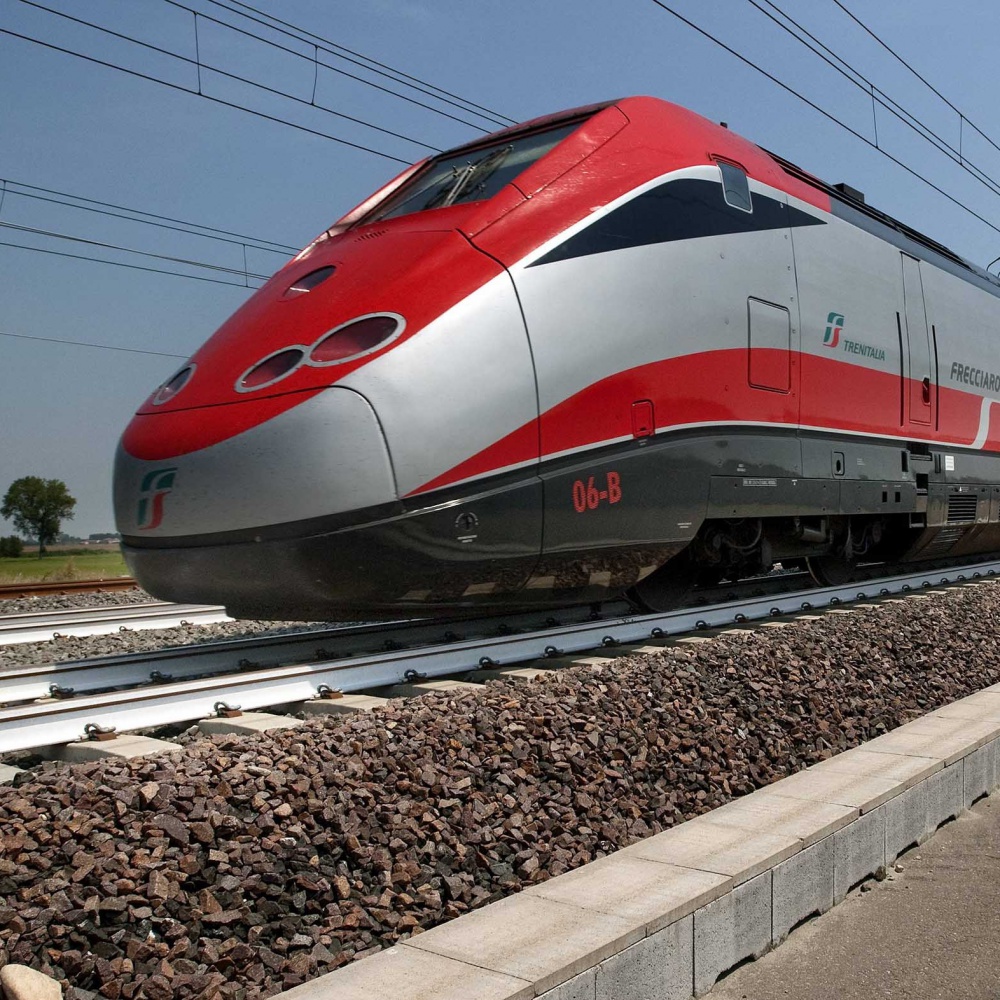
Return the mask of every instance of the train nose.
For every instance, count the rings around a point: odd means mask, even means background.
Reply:
[[[178,455],[172,450],[172,414],[138,414],[125,433],[116,456],[114,486],[116,518],[128,562],[142,585],[156,595],[169,597],[178,592],[178,580],[186,575],[185,593],[190,595],[192,584],[204,600],[214,602],[211,579],[193,580],[183,569],[183,552],[211,548],[222,552],[231,541],[261,541],[302,526],[303,522],[319,524],[342,512],[377,509],[398,499],[386,443],[373,408],[364,396],[350,389],[333,386],[268,421],[205,448]],[[227,406],[208,408],[203,419],[225,422]],[[175,561],[161,558],[169,548]]]
[[[122,440],[116,459],[114,486],[116,516],[119,532],[139,543],[160,539],[179,539],[279,525],[378,505],[396,500],[396,488],[386,443],[373,408],[359,392],[334,386],[264,423],[210,446],[178,456],[171,454],[171,414],[137,415]],[[214,407],[205,414],[205,420],[225,421],[225,407]]]

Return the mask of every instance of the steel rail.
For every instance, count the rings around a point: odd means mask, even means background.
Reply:
[[[136,588],[138,585],[135,579],[130,577],[121,577],[108,579],[10,584],[0,585],[0,600],[23,598],[38,596],[62,596],[74,593],[102,591],[108,592]]]
[[[51,640],[57,637],[102,635],[129,630],[163,629],[185,624],[213,624],[232,620],[221,606],[210,606],[157,602],[148,604],[86,609],[69,609],[61,611],[32,612],[0,617],[0,646],[30,642]]]
[[[588,612],[579,607],[550,612],[545,622],[538,613],[472,619],[406,620],[316,628],[280,634],[220,640],[148,651],[31,666],[0,672],[0,705],[52,696],[61,697],[155,683],[162,679],[181,680],[221,673],[231,673],[310,660],[325,661],[424,645],[440,645],[466,638],[487,639],[506,630],[532,630],[576,621]],[[615,602],[614,609],[625,608],[624,602]]]
[[[79,740],[88,724],[125,731],[196,720],[214,714],[219,701],[248,710],[303,702],[317,697],[323,685],[346,692],[474,670],[482,666],[503,665],[624,644],[707,628],[715,628],[956,583],[994,577],[1000,572],[1000,562],[993,562],[952,571],[921,572],[859,584],[817,589],[658,614],[630,616],[552,627],[527,634],[505,635],[345,659],[252,670],[239,675],[161,684],[136,690],[34,703],[0,710],[0,753]]]

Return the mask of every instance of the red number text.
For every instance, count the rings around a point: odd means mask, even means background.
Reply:
[[[606,474],[603,482],[599,485],[595,476],[589,476],[586,481],[579,479],[574,482],[572,488],[572,497],[574,509],[579,513],[595,510],[603,503],[616,504],[622,499],[621,477],[619,472],[611,471]]]

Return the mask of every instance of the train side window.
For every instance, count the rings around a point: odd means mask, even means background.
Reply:
[[[717,161],[722,175],[724,198],[728,205],[737,209],[748,213],[753,211],[748,181],[746,173],[738,167],[722,161]]]

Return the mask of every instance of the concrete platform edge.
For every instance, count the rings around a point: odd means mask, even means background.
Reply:
[[[685,1000],[709,992],[719,976],[748,957],[757,958],[782,942],[794,925],[841,902],[851,888],[893,862],[903,850],[925,841],[941,824],[969,809],[982,795],[994,793],[1000,778],[1000,722],[981,716],[982,691],[947,707],[968,706],[970,718],[958,720],[938,737],[920,719],[892,731],[894,745],[912,737],[921,757],[940,762],[919,780],[901,773],[889,789],[886,767],[864,745],[837,756],[846,761],[857,754],[858,768],[832,777],[822,763],[737,800],[761,806],[734,812],[724,826],[711,822],[726,806],[608,857],[419,934],[388,949],[276,996],[289,1000],[467,1000],[470,982],[491,976],[482,1000],[636,1000],[653,994],[666,1000]],[[614,892],[630,856],[661,875],[651,879],[649,899],[639,900]],[[434,965],[433,982],[414,977],[406,955]],[[691,825],[700,825],[697,838],[684,835]],[[742,834],[734,845],[733,827]],[[692,851],[692,841],[705,846]]]

